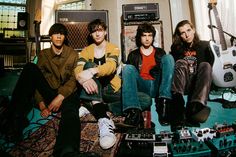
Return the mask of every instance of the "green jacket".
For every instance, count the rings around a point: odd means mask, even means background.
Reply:
[[[73,70],[76,66],[77,62],[78,54],[75,50],[69,47],[64,45],[62,53],[60,55],[56,55],[53,51],[52,48],[45,49],[40,52],[38,56],[38,62],[37,64],[39,68],[42,72],[52,89],[56,89],[58,92],[58,94],[61,94],[66,98],[76,90],[76,81]],[[44,101],[41,95],[36,90],[36,94],[35,96],[37,105],[40,101]]]

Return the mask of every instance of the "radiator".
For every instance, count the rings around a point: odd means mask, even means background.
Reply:
[[[11,55],[0,55],[0,58],[4,58],[4,67],[7,68],[13,68],[13,58],[15,58]]]

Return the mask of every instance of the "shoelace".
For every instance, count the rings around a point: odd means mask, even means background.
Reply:
[[[103,136],[109,134],[107,133],[112,134],[114,134],[114,130],[113,132],[114,127],[115,126],[113,126],[110,124],[109,124],[108,120],[102,120],[100,123],[99,127],[100,129],[100,136]]]

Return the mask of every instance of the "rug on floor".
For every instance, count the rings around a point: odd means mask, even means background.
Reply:
[[[42,125],[39,129],[34,132],[27,138],[23,141],[14,146],[9,152],[9,154],[15,157],[48,157],[52,156],[53,148],[53,147],[55,143],[55,139],[58,128],[59,120],[58,118],[52,118],[54,119],[48,121],[45,125]],[[81,119],[81,145],[80,150],[86,152],[95,152],[99,154],[100,156],[105,157],[111,157],[115,156],[122,138],[122,134],[120,133],[116,133],[117,141],[115,145],[110,149],[106,150],[101,149],[99,145],[98,130],[98,126],[96,121],[93,116],[90,114],[82,118]],[[122,117],[113,117],[114,122],[121,121],[122,121]]]

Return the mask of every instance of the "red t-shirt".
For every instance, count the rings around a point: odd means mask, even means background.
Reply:
[[[155,58],[155,49],[153,49],[153,52],[149,55],[147,56],[142,53],[142,52],[141,50],[142,59],[142,63],[140,73],[140,75],[143,79],[148,80],[154,80],[154,78],[150,75],[149,71],[156,65]]]

